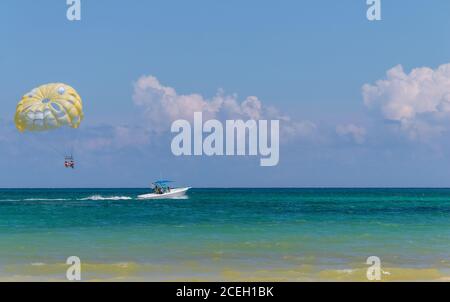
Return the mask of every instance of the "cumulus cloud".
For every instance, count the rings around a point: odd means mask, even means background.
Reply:
[[[265,119],[277,119],[281,121],[281,131],[287,135],[292,136],[307,136],[317,129],[314,123],[308,121],[294,122],[287,116],[280,113],[278,109],[272,106],[265,106],[257,96],[250,96],[240,102],[236,94],[227,95],[223,90],[219,90],[215,96],[209,99],[199,94],[178,94],[174,88],[165,86],[155,77],[151,76],[143,76],[134,83],[134,90],[133,99],[136,105],[142,109],[152,129],[163,132],[170,128],[170,124],[175,120],[179,119],[192,120],[195,112],[203,112],[204,119],[252,119],[256,120]]]
[[[404,71],[402,66],[399,65],[387,71],[386,78],[375,82],[375,84],[365,84],[362,88],[363,96],[365,105],[371,109],[378,110],[383,118],[390,121],[398,122],[400,125],[400,129],[405,130],[413,138],[424,138],[430,135],[439,134],[443,129],[441,123],[448,118],[450,111],[450,64],[444,64],[435,69],[425,67],[413,69],[409,74]]]
[[[207,117],[214,117],[220,108],[222,100],[218,98],[210,102],[206,101],[200,94],[178,95],[174,88],[162,85],[156,77],[150,76],[142,76],[134,85],[134,92],[133,99],[136,105],[140,106],[151,123],[153,127],[162,127],[166,128],[167,124],[177,119],[186,119],[191,120],[194,112],[201,111]]]
[[[351,138],[354,142],[358,144],[362,144],[365,142],[366,132],[366,131],[364,127],[357,126],[353,124],[349,124],[345,125],[338,125],[336,128],[336,132],[339,136],[347,138]]]

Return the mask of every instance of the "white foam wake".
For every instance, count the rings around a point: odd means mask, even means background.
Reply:
[[[130,200],[133,198],[126,196],[108,196],[94,195],[81,199],[82,200],[91,200],[95,201],[108,200]]]
[[[172,197],[172,199],[189,199],[189,196],[185,195],[181,196]]]
[[[24,199],[24,201],[66,201],[71,199],[57,198],[53,199],[49,198],[26,198],[28,199]]]

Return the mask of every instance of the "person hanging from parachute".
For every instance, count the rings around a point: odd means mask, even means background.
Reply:
[[[25,131],[34,132],[42,132],[49,131],[65,127],[69,127],[75,129],[79,127],[84,116],[81,98],[74,88],[68,85],[61,83],[50,83],[34,89],[23,96],[16,109],[15,118],[15,125],[19,132],[24,133]],[[64,167],[75,169],[75,162],[72,154],[64,157]]]
[[[66,168],[70,168],[74,169],[75,167],[75,163],[73,157],[74,156],[66,156],[65,158],[65,162],[64,164]]]

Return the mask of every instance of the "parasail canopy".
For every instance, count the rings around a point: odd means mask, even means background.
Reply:
[[[45,131],[59,128],[65,126],[73,128],[78,128],[83,118],[82,101],[75,89],[68,85],[61,83],[50,83],[34,89],[23,96],[16,109],[15,118],[15,125],[20,132],[29,131]]]

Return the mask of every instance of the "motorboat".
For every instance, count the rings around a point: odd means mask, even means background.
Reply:
[[[168,185],[173,181],[169,181],[166,180],[162,181],[157,181],[153,183],[152,182],[153,188],[153,192],[151,193],[140,195],[139,194],[138,199],[166,199],[179,198],[185,196],[185,195],[189,189],[192,189],[190,187],[178,188],[172,188]]]

